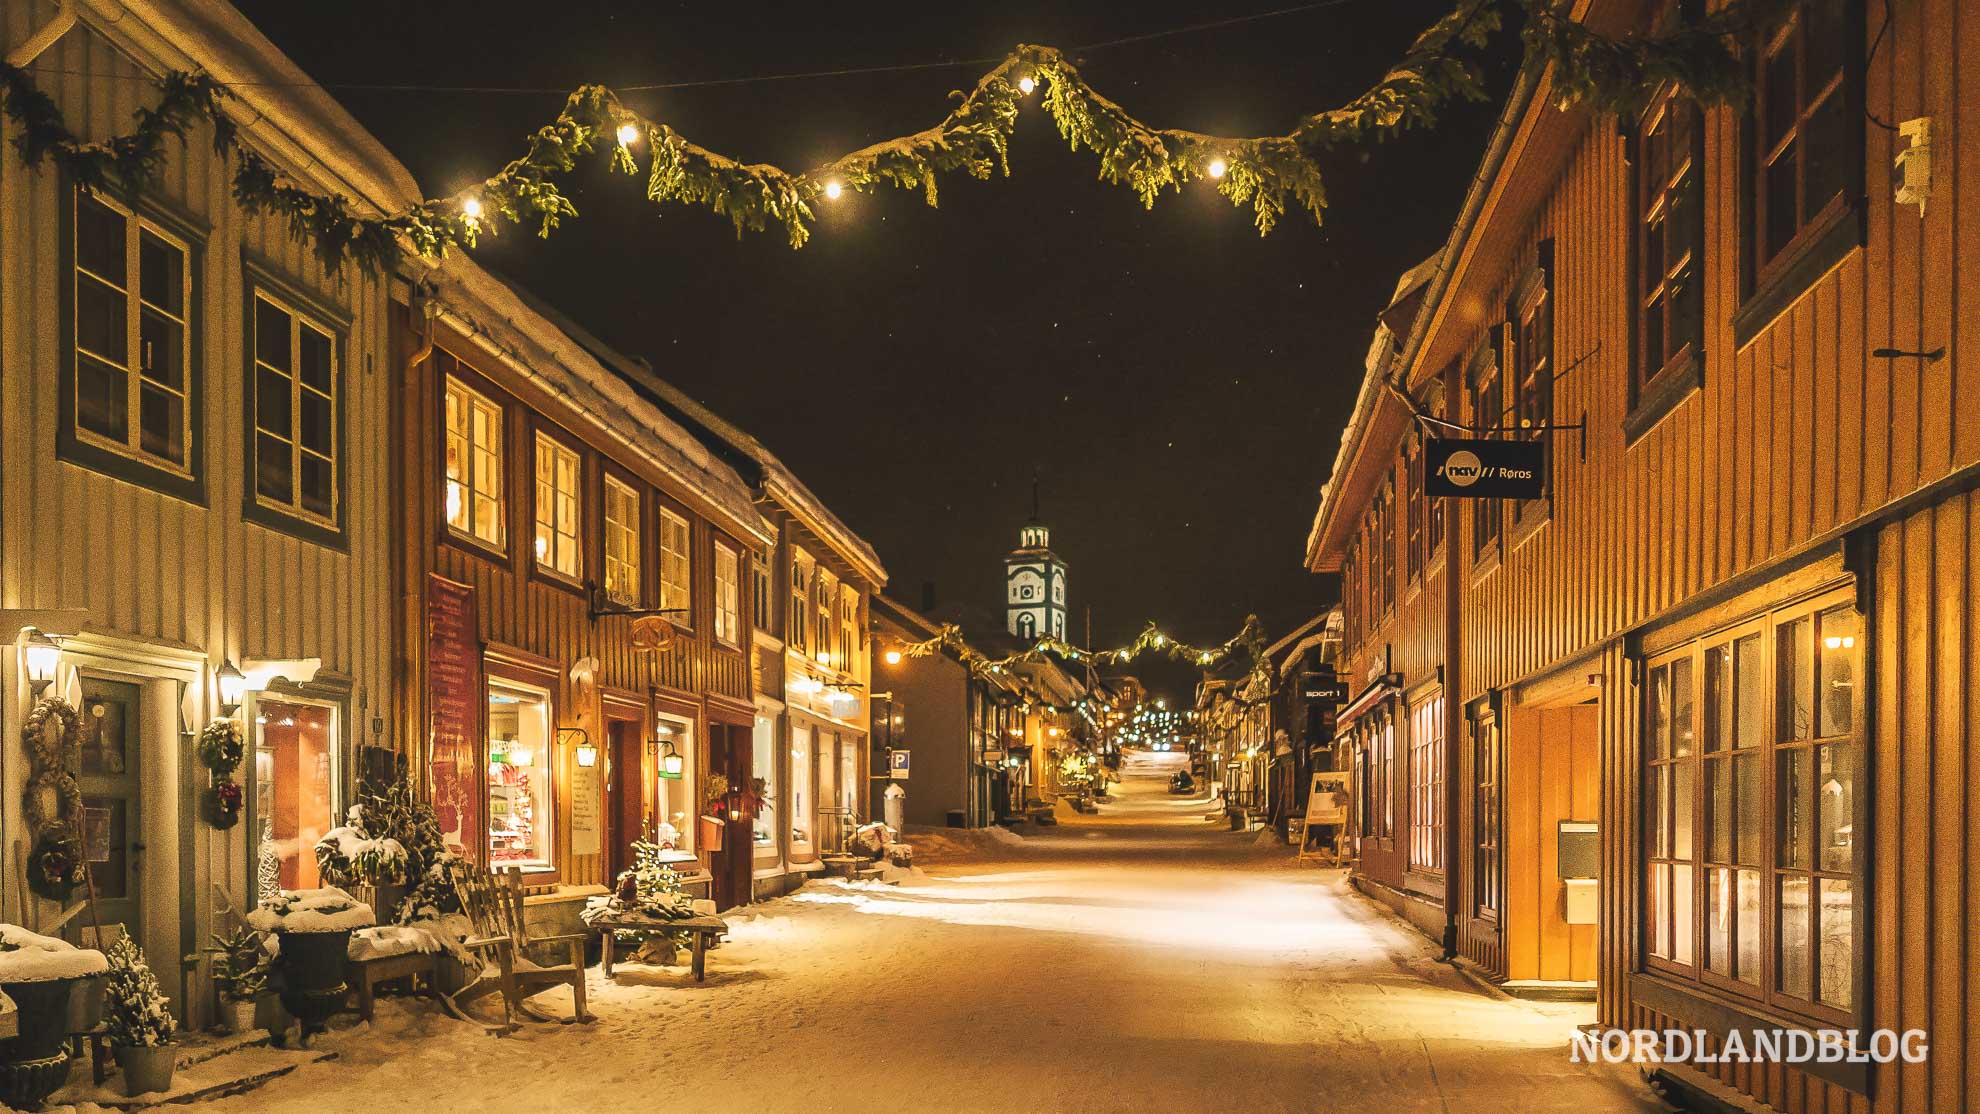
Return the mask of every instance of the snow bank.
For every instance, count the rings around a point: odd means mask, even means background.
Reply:
[[[27,983],[81,977],[103,973],[107,970],[107,960],[101,952],[91,949],[80,949],[60,939],[43,936],[11,924],[0,924],[0,983]]]
[[[258,908],[246,916],[246,923],[258,931],[276,933],[289,932],[304,933],[354,930],[375,925],[375,916],[370,906],[357,901],[341,889],[327,888],[284,891],[263,900]]]

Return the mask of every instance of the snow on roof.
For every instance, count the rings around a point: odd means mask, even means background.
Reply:
[[[1265,654],[1268,659],[1277,658],[1283,650],[1300,640],[1315,632],[1316,628],[1325,629],[1329,624],[1330,618],[1338,614],[1339,608],[1335,606],[1319,612],[1267,647]]]
[[[756,508],[754,497],[735,471],[649,401],[507,283],[478,265],[464,252],[454,252],[420,277],[432,286],[442,312],[458,320],[485,345],[527,375],[531,375],[692,492],[702,496],[762,545],[774,544],[775,533]]]

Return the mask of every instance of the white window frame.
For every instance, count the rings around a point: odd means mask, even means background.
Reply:
[[[583,459],[579,452],[540,429],[535,435],[533,521],[534,535],[533,550],[537,571],[562,579],[575,581],[583,575],[582,545]],[[568,489],[563,482],[567,474],[570,481]]]
[[[465,475],[446,470],[442,518],[452,533],[498,552],[506,552],[506,506],[503,471],[504,408],[451,374],[443,385],[445,447],[451,450],[458,442],[459,450],[455,456],[465,470]],[[483,505],[493,506],[493,536],[483,533],[477,526]],[[481,417],[490,435],[485,445],[475,437],[476,417]],[[454,413],[461,415],[460,428],[456,428]]]
[[[638,607],[642,598],[641,561],[642,521],[640,493],[608,472],[604,477],[602,506],[603,536],[603,588],[608,598],[627,607]]]
[[[717,640],[732,647],[740,646],[740,555],[734,547],[718,540],[714,544],[714,634]]]
[[[70,204],[79,207],[88,199],[123,217],[125,224],[125,281],[122,287],[83,268],[76,240],[80,227],[80,214],[72,214],[70,236],[71,266],[68,278],[72,308],[68,342],[75,366],[70,385],[72,410],[70,430],[79,441],[183,478],[192,478],[192,434],[196,418],[193,412],[192,385],[194,377],[192,331],[195,297],[192,244],[103,194],[78,188]],[[176,389],[152,380],[153,386],[178,397],[181,403],[180,443],[184,459],[176,460],[143,449],[141,402],[145,380],[141,321],[146,304],[140,282],[140,246],[147,233],[180,252],[182,304],[178,317],[153,304],[152,311],[177,322],[180,331],[182,384]],[[80,285],[84,274],[119,292],[124,296],[126,353],[121,364],[82,347],[79,332]],[[84,357],[119,369],[125,374],[128,441],[119,441],[84,427],[81,422],[81,386]]]
[[[660,608],[679,611],[667,617],[683,628],[692,626],[692,528],[688,518],[662,505],[659,509],[658,543],[660,548]]]

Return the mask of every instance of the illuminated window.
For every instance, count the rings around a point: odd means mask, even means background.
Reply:
[[[669,617],[682,626],[691,625],[691,592],[690,526],[687,519],[663,506],[660,510],[659,525],[661,597],[659,607],[680,612]]]
[[[265,897],[271,886],[287,889],[316,888],[321,882],[313,847],[332,828],[337,826],[332,709],[320,706],[259,699],[254,706],[254,751],[257,884]]]
[[[608,598],[630,607],[637,607],[641,597],[641,520],[639,492],[607,474],[604,485],[604,587]]]
[[[537,567],[567,578],[577,578],[581,571],[579,544],[580,532],[581,466],[578,454],[556,440],[540,432],[536,439],[535,526],[534,549]]]
[[[554,870],[554,809],[553,758],[547,693],[491,682],[489,686],[488,751],[489,820],[489,861],[492,868],[520,867],[525,873]]]
[[[718,540],[714,547],[715,613],[715,637],[728,645],[738,645],[740,640],[740,564],[738,552]]]
[[[445,512],[448,527],[498,550],[505,548],[506,540],[502,469],[503,409],[450,376],[445,385],[446,425],[445,462],[446,473]]]
[[[1442,694],[1435,694],[1410,709],[1408,726],[1409,784],[1409,867],[1428,872],[1441,873],[1444,868],[1444,714]]]

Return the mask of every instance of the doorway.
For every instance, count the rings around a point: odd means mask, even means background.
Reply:
[[[631,719],[610,719],[606,723],[608,767],[607,800],[607,860],[609,867],[608,881],[614,883],[632,864],[631,844],[635,839],[651,839],[651,813],[647,810],[643,792],[643,759],[644,743],[639,721]]]
[[[141,787],[142,689],[138,684],[84,676],[80,679],[82,691],[79,778],[83,798],[82,837],[96,904],[95,915],[102,925],[121,924],[142,940],[142,903],[145,845],[143,838]]]
[[[708,864],[713,879],[712,894],[719,910],[746,904],[752,899],[754,854],[751,779],[753,741],[750,728],[712,721],[708,726],[709,776],[719,775],[727,780],[729,791],[723,803],[722,849],[709,849]]]

